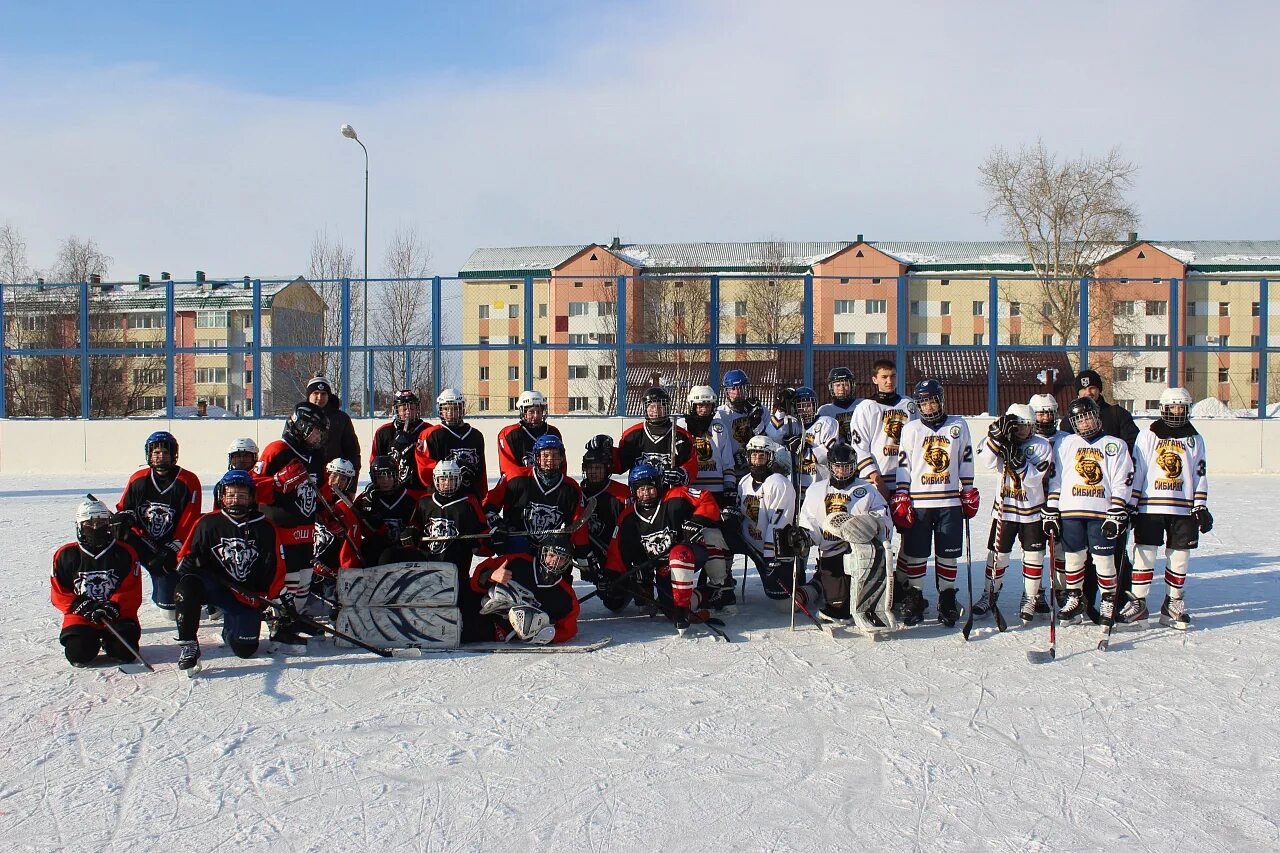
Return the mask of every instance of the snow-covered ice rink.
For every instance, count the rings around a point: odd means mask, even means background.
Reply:
[[[60,850],[833,850],[1280,850],[1280,520],[1277,478],[1215,476],[1211,501],[1217,525],[1193,556],[1186,592],[1195,627],[1184,635],[1162,627],[1115,635],[1109,654],[1094,651],[1101,629],[1090,625],[1061,629],[1058,661],[1029,665],[1025,650],[1047,647],[1045,622],[997,635],[984,622],[971,641],[931,623],[881,643],[827,637],[803,621],[790,634],[786,615],[765,602],[753,575],[745,607],[726,619],[733,644],[678,639],[662,620],[611,617],[596,600],[584,605],[581,638],[615,637],[608,649],[581,655],[461,655],[387,660],[322,644],[306,657],[237,659],[204,627],[205,674],[192,681],[176,677],[174,629],[147,600],[142,608],[143,650],[158,672],[133,677],[109,666],[77,671],[66,664],[57,641],[59,615],[48,601],[48,572],[53,549],[73,538],[73,506],[87,489],[114,503],[128,473],[114,477],[0,477],[0,523],[6,578],[0,589],[0,843],[7,849]],[[986,507],[973,526],[975,579],[979,585],[988,524]],[[1020,577],[1011,573],[1002,599],[1013,623]],[[1153,611],[1164,596],[1162,558],[1152,592]],[[979,478],[987,507],[997,482]]]

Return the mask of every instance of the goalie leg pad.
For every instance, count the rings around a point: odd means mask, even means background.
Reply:
[[[851,551],[843,556],[844,572],[850,577],[851,589],[851,610],[856,614],[883,610],[882,600],[887,592],[888,575],[887,570],[887,556],[883,543],[876,541],[866,544],[850,544]]]
[[[337,596],[340,604],[359,606],[455,606],[458,602],[458,570],[453,564],[445,562],[403,562],[371,568],[339,570],[337,577]]]
[[[456,647],[461,643],[462,621],[460,609],[453,607],[344,607],[339,610],[335,628],[365,642],[383,647],[402,648],[429,647]],[[339,646],[348,645],[339,639]]]

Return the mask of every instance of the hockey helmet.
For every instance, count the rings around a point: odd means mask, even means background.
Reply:
[[[917,383],[913,388],[912,398],[916,404],[921,420],[930,425],[937,425],[946,419],[944,390],[940,382],[932,378],[927,378]],[[932,412],[926,412],[925,404],[932,404]]]
[[[1189,422],[1191,409],[1193,402],[1191,395],[1187,389],[1179,387],[1170,387],[1162,392],[1159,399],[1159,408],[1161,420],[1170,427],[1183,426]]]
[[[536,439],[533,444],[531,452],[532,460],[532,468],[536,477],[545,487],[553,482],[562,474],[566,461],[564,445],[560,437],[554,434],[548,433]]]
[[[466,408],[465,398],[461,391],[455,388],[445,388],[436,398],[437,410],[442,423],[451,426],[458,426],[465,421]]]
[[[1025,442],[1030,436],[1036,419],[1029,404],[1014,403],[1008,407],[1004,416],[1015,439],[1020,442]]]
[[[525,390],[518,396],[517,405],[520,421],[529,425],[536,426],[546,421],[548,403],[546,398],[541,392],[534,390]]]
[[[253,478],[248,472],[236,469],[232,469],[224,473],[214,488],[214,499],[224,514],[233,518],[243,518],[257,509],[256,488]],[[229,501],[228,489],[235,489],[234,499]]]
[[[432,478],[435,491],[446,498],[451,496],[460,489],[463,481],[463,470],[459,463],[451,458],[436,463],[433,471]]]
[[[231,441],[227,449],[228,469],[251,470],[258,460],[259,448],[251,438],[238,438]],[[245,456],[251,457],[247,460],[243,459]]]
[[[1077,434],[1085,438],[1091,438],[1102,432],[1102,426],[1099,407],[1096,401],[1091,397],[1086,396],[1077,398],[1070,403],[1067,412],[1067,420]]]
[[[398,481],[399,469],[397,462],[392,456],[383,454],[374,456],[370,462],[369,469],[369,475],[373,488],[378,491],[389,491],[394,488]]]
[[[340,458],[336,458],[326,463],[326,471],[329,476],[329,482],[333,486],[333,477],[343,478],[335,487],[340,491],[345,492],[353,486],[356,476],[355,466],[350,461]]]
[[[178,460],[179,446],[176,437],[167,431],[155,431],[148,436],[144,443],[145,464],[155,469],[157,473],[165,474],[175,466]],[[170,457],[166,463],[152,464],[152,451],[156,448],[168,449]]]
[[[855,478],[856,454],[851,446],[844,444],[837,444],[828,451],[827,461],[831,471],[831,481],[838,488],[845,488]]]
[[[114,527],[112,523],[113,513],[102,501],[87,497],[78,504],[75,514],[75,526],[77,541],[84,550],[93,554],[100,553],[116,539]]]
[[[833,367],[829,372],[827,384],[832,401],[843,407],[853,400],[853,392],[855,381],[852,371],[847,367]],[[839,393],[836,389],[837,383],[847,383],[848,387]]]
[[[329,428],[328,416],[320,407],[308,402],[299,402],[295,406],[285,425],[285,435],[290,436],[313,448],[321,446],[324,442]]]
[[[642,411],[645,422],[650,425],[659,426],[664,426],[670,422],[670,409],[671,401],[670,394],[659,385],[647,388],[642,398]]]
[[[739,389],[745,392],[749,386],[749,380],[745,371],[738,369],[734,369],[725,373],[722,382],[722,386],[725,391]]]
[[[817,403],[817,393],[809,386],[797,386],[791,396],[789,413],[796,417],[806,426],[813,422],[816,415]]]
[[[691,388],[687,396],[687,402],[690,407],[709,404],[714,406],[718,400],[718,396],[713,388],[708,385],[698,385]]]
[[[420,419],[420,397],[411,389],[401,389],[395,393],[392,402],[392,410],[396,421],[406,427]]]

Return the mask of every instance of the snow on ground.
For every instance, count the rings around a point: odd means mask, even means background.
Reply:
[[[728,622],[734,644],[676,639],[660,620],[610,617],[596,601],[584,605],[583,638],[613,635],[615,644],[595,654],[380,658],[328,647],[307,657],[234,659],[207,628],[202,634],[209,669],[194,682],[176,677],[173,627],[144,603],[144,652],[158,672],[133,677],[110,667],[77,671],[66,665],[56,640],[59,619],[47,598],[48,561],[55,546],[71,538],[73,505],[86,488],[115,499],[124,476],[84,480],[0,476],[0,522],[9,576],[0,591],[0,831],[9,849],[210,849],[651,850],[987,849],[1274,850],[1280,843],[1280,725],[1277,479],[1221,476],[1213,482],[1217,527],[1193,558],[1187,590],[1197,629],[1184,635],[1159,627],[1117,637],[1109,654],[1094,651],[1100,628],[1065,628],[1058,662],[1034,667],[1023,653],[1046,645],[1044,624],[999,635],[985,629],[964,645],[956,629],[921,627],[884,643],[830,639],[806,624],[789,634],[785,616],[766,605],[753,578],[747,605]],[[973,531],[980,570],[987,523],[978,518]]]

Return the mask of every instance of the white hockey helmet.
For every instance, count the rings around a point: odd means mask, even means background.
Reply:
[[[78,505],[75,512],[75,525],[77,540],[85,549],[96,553],[105,548],[116,537],[111,522],[113,513],[102,501],[86,497]]]
[[[519,396],[517,402],[517,408],[522,414],[526,408],[537,406],[547,407],[547,402],[546,398],[541,392],[534,390],[525,390]]]
[[[1160,418],[1169,426],[1183,426],[1189,421],[1193,398],[1187,389],[1179,387],[1169,387],[1161,393],[1159,400]],[[1176,414],[1173,410],[1177,407],[1182,407],[1182,412]]]
[[[1029,403],[1029,407],[1033,413],[1046,412],[1051,412],[1056,415],[1058,410],[1058,406],[1056,398],[1049,394],[1036,394],[1031,397]]]
[[[234,438],[228,447],[227,452],[228,455],[239,453],[250,453],[257,456],[260,450],[252,438]]]
[[[432,474],[432,478],[436,491],[446,496],[451,495],[462,487],[463,477],[463,469],[455,459],[446,459],[436,463]],[[453,484],[451,488],[444,488],[440,487],[440,480],[453,479]]]
[[[745,449],[748,454],[754,451],[764,452],[768,453],[772,456],[776,456],[781,450],[780,445],[763,435],[754,435],[747,443]]]
[[[443,422],[453,424],[459,424],[464,420],[466,407],[465,398],[461,391],[455,388],[444,388],[436,398],[437,410]]]
[[[327,463],[326,468],[326,472],[330,474],[337,474],[348,477],[354,478],[356,474],[353,463],[345,459],[340,458],[336,458]]]
[[[702,404],[715,404],[718,400],[718,396],[710,385],[698,385],[692,387],[689,391],[687,397],[687,403],[691,406]]]
[[[1027,404],[1020,404],[1016,403],[1010,405],[1006,411],[1006,417],[1012,418],[1020,425],[1033,425],[1034,421],[1034,414],[1031,406]]]

